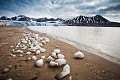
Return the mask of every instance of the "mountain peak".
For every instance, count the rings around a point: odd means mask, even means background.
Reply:
[[[94,16],[92,17],[81,16],[81,15],[74,18],[72,19],[66,20],[64,21],[64,24],[71,25],[71,26],[113,26],[114,25],[114,26],[118,26],[118,24],[117,23],[110,22],[110,21],[100,15],[97,14],[97,15]],[[119,25],[120,25],[120,24]]]

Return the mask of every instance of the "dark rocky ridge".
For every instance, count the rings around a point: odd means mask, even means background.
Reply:
[[[36,18],[38,19],[34,18],[31,18],[24,15],[21,15],[13,17],[9,18],[5,17],[7,16],[2,16],[0,19],[1,20],[16,21],[21,21],[36,22],[45,22],[56,23],[56,21],[57,21],[63,24],[70,26],[92,26],[107,27],[120,27],[120,23],[116,22],[112,22],[108,20],[100,15],[93,16],[93,17],[79,16],[72,19],[63,20],[62,18],[55,18],[57,19],[53,18],[45,18],[47,17],[41,18]]]
[[[106,26],[111,27],[120,27],[120,23],[114,22],[112,22],[106,19],[100,15],[97,15],[92,17],[80,16],[76,17],[72,19],[65,20],[63,23],[70,26],[95,26],[108,27]]]

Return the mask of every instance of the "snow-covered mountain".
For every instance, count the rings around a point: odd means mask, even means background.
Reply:
[[[7,16],[3,16],[0,18],[0,22],[3,22],[1,23],[0,24],[2,24],[2,26],[5,22],[5,25],[10,26],[66,26],[64,25],[73,26],[98,26],[105,27],[103,26],[108,27],[120,27],[120,23],[114,22],[112,22],[108,20],[100,15],[92,16],[94,17],[79,16],[72,19],[70,19],[64,20],[60,18],[54,19],[56,18],[49,18],[49,19],[45,17],[43,18],[36,18],[38,19],[34,18],[31,18],[24,15],[20,15],[18,16],[13,17],[9,18],[5,17]]]
[[[120,28],[120,23],[111,22],[100,15],[97,15],[92,17],[80,16],[76,17],[72,19],[65,20],[63,23],[70,26],[119,26]]]
[[[49,18],[49,19],[45,17],[46,18],[36,18],[38,19],[34,18],[31,18],[24,15],[21,15],[13,17],[9,18],[5,17],[7,16],[2,16],[0,19],[0,23],[1,25],[12,26],[62,26],[66,24],[63,24],[60,22],[64,20],[60,18],[55,19],[53,18]]]

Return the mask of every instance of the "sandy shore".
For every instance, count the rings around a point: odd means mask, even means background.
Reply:
[[[18,55],[15,57],[11,57],[10,55],[12,50],[15,46],[15,42],[16,44],[22,38],[23,34],[23,33],[30,32],[34,32],[34,31],[28,29],[24,27],[0,27],[0,80],[8,80],[6,79],[11,78],[14,80],[55,80],[54,78],[56,74],[62,71],[63,67],[48,67],[48,63],[46,62],[45,61],[45,65],[39,68],[38,68],[35,66],[34,65],[35,61],[29,60],[31,61],[23,61],[23,59],[25,59],[32,56],[33,55],[24,55],[23,57],[19,57]],[[82,52],[85,54],[85,58],[83,59],[74,59],[74,58],[73,54],[79,51],[77,48],[71,45],[65,43],[61,41],[55,39],[51,37],[44,34],[39,33],[42,36],[47,36],[50,40],[50,42],[46,45],[43,47],[47,50],[46,52],[36,56],[38,57],[38,58],[43,55],[48,56],[58,45],[61,50],[61,53],[65,55],[65,59],[66,59],[68,64],[69,64],[71,69],[71,73],[66,77],[62,80],[69,80],[69,76],[72,76],[72,80],[120,80],[120,65],[107,60],[101,57],[95,55],[86,51],[80,50]],[[8,72],[4,73],[3,74],[3,70],[9,66],[9,65],[13,65],[12,66]],[[38,33],[39,32],[35,32],[36,33]],[[14,47],[11,47],[12,46]]]

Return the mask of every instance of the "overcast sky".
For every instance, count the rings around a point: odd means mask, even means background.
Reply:
[[[72,18],[80,15],[87,16],[93,16],[97,14],[99,14],[111,21],[113,21],[120,22],[120,0],[0,0],[0,16],[4,15],[9,17],[19,15],[26,15],[26,16],[38,18],[39,17],[50,17],[48,18],[52,17],[57,18],[57,17],[65,19],[68,18]]]

